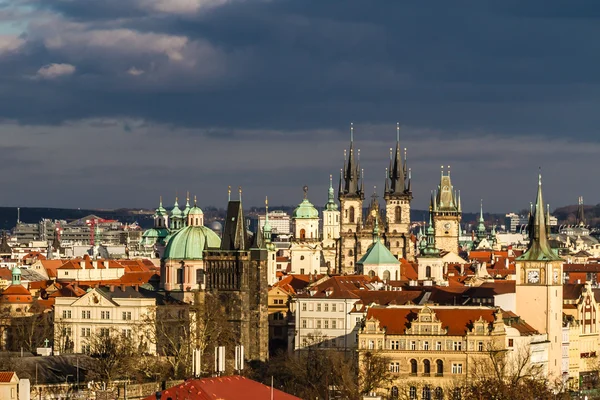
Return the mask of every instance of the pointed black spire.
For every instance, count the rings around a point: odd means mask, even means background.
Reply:
[[[405,171],[406,165],[402,161],[400,144],[399,135],[400,127],[398,122],[397,127],[396,147],[394,157],[391,168],[390,173],[390,177],[391,183],[390,192],[393,194],[399,194],[405,192]]]
[[[353,122],[351,125],[351,135],[350,148],[348,153],[347,162],[344,167],[344,183],[343,194],[348,195],[357,195],[362,196],[362,192],[359,185],[360,179],[360,170],[359,163],[355,160],[354,149],[353,137],[354,133]]]

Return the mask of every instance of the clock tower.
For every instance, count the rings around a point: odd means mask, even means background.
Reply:
[[[545,215],[540,174],[538,182],[538,188],[535,208],[529,218],[529,245],[527,251],[516,259],[516,300],[517,314],[541,333],[546,333],[550,346],[548,356],[548,380],[561,377],[562,350],[561,346],[563,293],[562,288],[563,261],[550,246],[548,239],[549,231],[549,214]]]
[[[460,222],[462,213],[460,198],[452,186],[449,167],[446,176],[442,167],[440,183],[438,186],[437,192],[434,197],[433,208],[433,221],[435,232],[435,242],[438,249],[458,254],[459,250]]]

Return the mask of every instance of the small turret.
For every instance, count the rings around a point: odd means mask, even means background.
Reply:
[[[334,190],[332,184],[332,175],[330,175],[329,179],[328,200],[325,206],[325,210],[332,211],[336,211],[338,210],[338,206],[335,202],[335,195]]]

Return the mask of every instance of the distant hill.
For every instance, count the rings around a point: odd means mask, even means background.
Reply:
[[[69,222],[93,214],[105,219],[115,219],[127,223],[136,222],[145,229],[153,225],[153,209],[139,209],[123,208],[111,210],[101,209],[77,209],[33,207],[21,207],[20,212],[20,221],[27,223],[36,223],[44,218],[53,220],[58,219]],[[0,207],[0,230],[12,229],[16,225],[17,217],[17,207]],[[559,208],[553,213],[562,221],[573,221],[560,223],[574,223],[577,210],[577,205]],[[203,208],[206,223],[216,220],[223,221],[226,215],[226,209],[209,206]],[[600,224],[600,205],[595,206],[585,206],[587,222],[595,225]],[[484,217],[487,225],[495,221],[499,224],[505,224],[505,214],[493,214],[485,213]],[[428,221],[428,211],[412,209],[411,214],[411,221]],[[479,217],[478,213],[463,213],[462,224],[475,224]],[[245,211],[247,217],[251,217],[265,213],[265,207],[252,207]],[[271,206],[269,210],[281,210],[291,215],[296,206],[281,206]]]

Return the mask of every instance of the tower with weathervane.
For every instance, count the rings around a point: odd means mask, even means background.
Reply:
[[[460,224],[462,213],[460,196],[454,189],[451,180],[449,166],[446,175],[442,166],[440,183],[438,187],[436,195],[434,196],[433,211],[433,221],[435,233],[435,242],[438,249],[442,251],[452,252],[458,255],[459,251]]]
[[[407,168],[406,149],[404,155],[404,161],[401,157],[400,139],[399,134],[400,128],[398,123],[397,128],[396,147],[394,156],[392,157],[392,150],[390,147],[390,165],[386,173],[385,190],[384,197],[386,204],[386,223],[384,236],[387,246],[392,254],[398,258],[413,259],[413,247],[410,238],[410,206],[412,198],[410,170]]]
[[[563,294],[562,285],[563,261],[550,246],[548,238],[549,232],[549,213],[545,213],[542,195],[541,175],[539,175],[536,203],[529,220],[529,231],[530,241],[527,251],[516,259],[516,297],[517,313],[527,322],[541,333],[547,333],[550,345],[548,356],[548,379],[559,378],[561,374],[562,346],[561,348]]]

